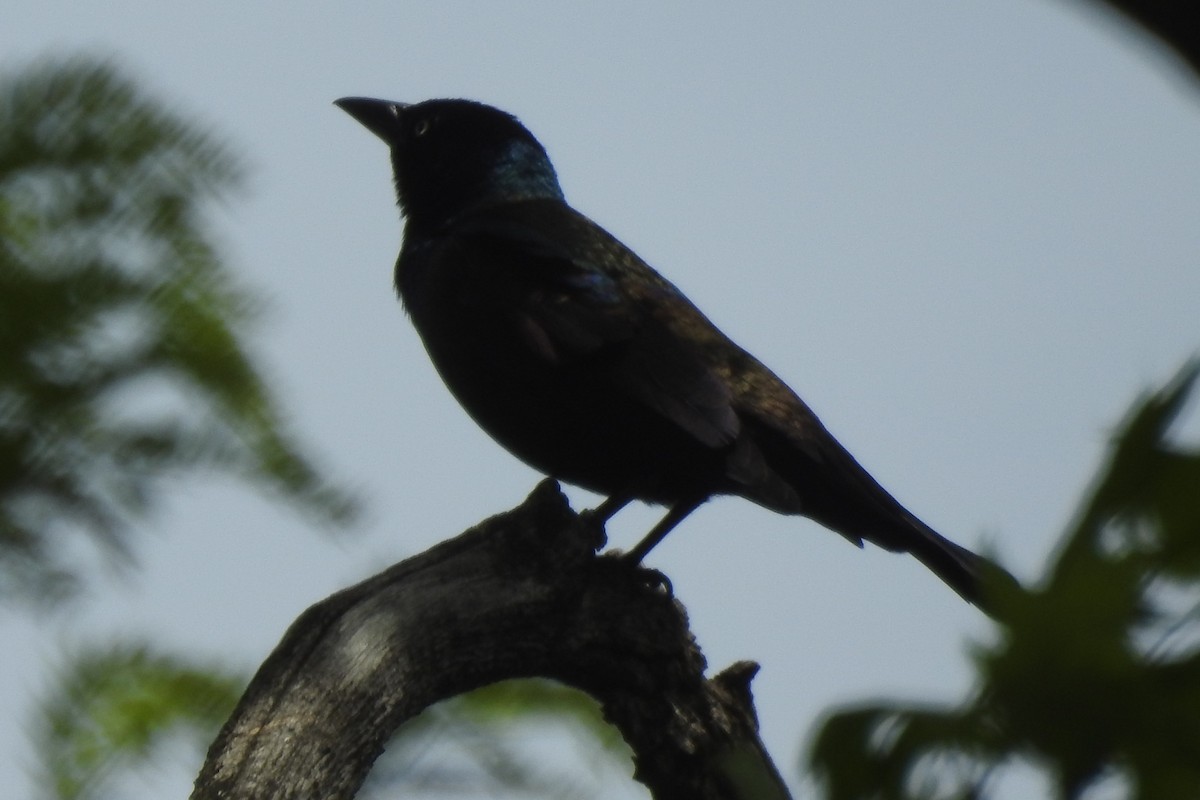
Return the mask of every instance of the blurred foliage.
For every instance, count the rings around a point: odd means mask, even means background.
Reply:
[[[33,740],[39,761],[37,782],[45,797],[66,800],[109,797],[107,781],[119,772],[154,762],[158,747],[170,736],[189,732],[199,748],[206,745],[233,709],[246,681],[217,667],[198,667],[185,659],[159,654],[141,644],[121,644],[100,650],[91,650],[75,655],[59,676],[36,714]]]
[[[629,750],[615,729],[603,722],[597,703],[583,693],[544,679],[502,682],[437,704],[399,730],[360,793],[361,799],[409,796],[590,798],[628,778],[632,770]],[[143,643],[125,643],[73,654],[49,688],[32,718],[33,745],[38,758],[35,780],[46,800],[88,800],[113,796],[113,785],[139,771],[161,771],[172,764],[164,756],[171,741],[185,739],[191,751],[176,765],[194,774],[204,751],[234,707],[248,679],[217,665],[199,665],[184,657],[166,655]]]
[[[1021,765],[1042,775],[1057,797],[1074,800],[1103,785],[1106,796],[1166,800],[1200,798],[1200,450],[1185,450],[1167,440],[1168,429],[1186,402],[1200,367],[1192,363],[1170,386],[1138,403],[1115,439],[1111,461],[1101,474],[1041,585],[1037,588],[997,587],[1001,627],[997,643],[975,650],[979,690],[961,707],[916,706],[900,703],[878,703],[835,711],[821,726],[810,752],[811,767],[824,781],[830,800],[870,798],[881,800],[990,798],[1006,767]]]
[[[52,603],[78,586],[87,564],[71,540],[84,538],[125,560],[131,555],[130,526],[151,509],[164,477],[209,469],[267,490],[325,522],[346,523],[355,511],[355,500],[324,478],[283,427],[275,401],[247,351],[244,335],[258,308],[253,298],[230,279],[203,211],[228,197],[239,184],[240,166],[227,148],[193,122],[170,113],[105,61],[76,59],[40,63],[16,74],[0,75],[0,601],[22,596]],[[31,717],[38,785],[46,797],[64,800],[109,797],[123,775],[164,765],[164,748],[182,737],[195,745],[195,765],[234,706],[247,680],[222,667],[164,653],[145,643],[119,643],[70,654]],[[579,775],[548,769],[539,756],[500,733],[518,725],[558,729],[599,775],[629,755],[587,696],[546,681],[500,684],[437,705],[398,733],[370,786],[381,796],[415,788],[430,796],[500,789],[535,796],[589,796]]]
[[[504,681],[439,703],[404,725],[396,734],[357,797],[362,799],[422,796],[431,797],[552,797],[558,800],[580,800],[602,796],[613,797],[617,787],[625,787],[621,796],[648,796],[643,786],[632,782],[632,754],[617,730],[604,721],[598,703],[585,693],[546,679]]]
[[[243,335],[257,308],[251,297],[231,280],[205,219],[205,208],[226,198],[239,183],[240,166],[227,148],[195,123],[170,112],[106,62],[81,59],[42,62],[0,78],[0,600],[20,595],[51,601],[70,591],[87,568],[77,541],[90,539],[108,553],[127,558],[130,524],[150,510],[165,476],[203,469],[228,474],[273,494],[326,522],[346,522],[355,510],[352,498],[326,480],[285,429],[273,396],[248,354]]]
[[[106,552],[128,558],[130,525],[151,510],[164,477],[202,470],[234,475],[328,521],[343,522],[353,513],[353,500],[323,477],[282,425],[276,403],[248,353],[244,337],[257,305],[228,275],[203,212],[238,187],[240,167],[226,148],[196,125],[167,111],[107,63],[81,60],[40,64],[0,78],[0,600],[22,595],[54,600],[72,588],[87,566],[73,540],[97,541]],[[989,798],[1005,768],[1022,763],[1040,771],[1063,800],[1082,798],[1101,782],[1131,798],[1196,798],[1200,791],[1200,456],[1172,445],[1165,438],[1198,374],[1192,365],[1171,386],[1139,403],[1116,438],[1113,454],[1042,584],[1036,588],[996,587],[1001,623],[998,641],[974,652],[980,689],[959,707],[880,702],[834,712],[816,735],[809,759],[832,800]],[[628,751],[588,697],[547,681],[519,681],[490,687],[434,706],[400,731],[363,790],[363,796],[523,794],[560,797],[595,797],[612,774],[628,774]],[[244,685],[243,677],[132,643],[76,654],[58,675],[32,719],[40,787],[54,799],[107,797],[117,776],[154,763],[165,742],[184,733],[201,749],[225,719]],[[561,766],[564,746],[592,767],[592,780]]]

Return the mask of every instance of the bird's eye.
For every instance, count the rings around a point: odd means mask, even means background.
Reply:
[[[415,121],[412,127],[412,132],[415,137],[420,137],[426,135],[432,127],[432,121],[427,117],[422,117]]]

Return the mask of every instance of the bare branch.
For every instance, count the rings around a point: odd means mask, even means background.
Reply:
[[[659,798],[715,799],[789,797],[759,740],[748,684],[757,667],[744,661],[711,680],[704,679],[704,659],[691,636],[683,607],[664,589],[662,576],[595,553],[603,535],[572,511],[553,481],[541,484],[522,505],[313,606],[296,621],[261,668],[215,742],[197,780],[193,798],[351,798],[396,727],[437,701],[502,679],[539,676],[555,679],[592,694],[635,752],[636,776]]]

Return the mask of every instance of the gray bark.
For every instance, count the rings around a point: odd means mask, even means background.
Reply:
[[[522,505],[317,604],[301,614],[260,669],[212,746],[194,787],[193,800],[272,798],[352,798],[395,729],[434,702],[502,679],[537,676],[554,679],[592,694],[635,752],[636,777],[659,799],[717,800],[788,798],[785,787],[760,742],[748,685],[757,667],[742,661],[711,680],[704,677],[705,662],[688,629],[685,611],[665,587],[663,576],[596,553],[604,534],[572,511],[554,482],[542,483]]]

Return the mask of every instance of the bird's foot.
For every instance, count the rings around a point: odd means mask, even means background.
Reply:
[[[634,571],[644,587],[655,592],[660,593],[669,598],[674,596],[672,583],[666,574],[656,569],[650,568],[641,564],[639,559],[632,558],[632,553],[617,555],[620,563]]]
[[[598,551],[604,547],[607,542],[607,536],[605,528],[607,521],[611,518],[631,501],[632,497],[628,495],[618,494],[607,498],[596,508],[584,511],[579,514],[580,518],[587,524],[593,527],[597,535],[595,550]]]

